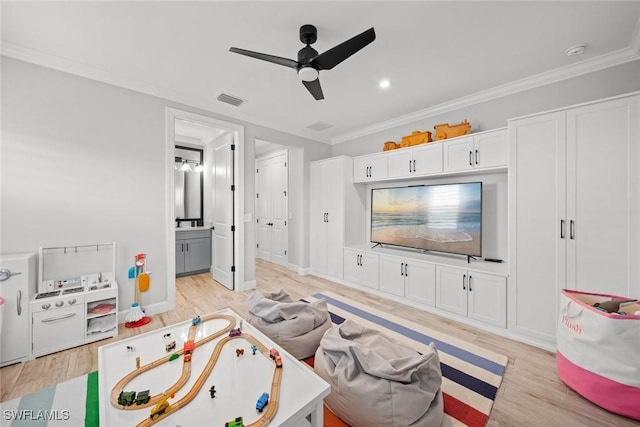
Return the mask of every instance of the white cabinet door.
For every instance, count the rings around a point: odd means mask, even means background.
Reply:
[[[356,157],[353,160],[353,181],[355,182],[378,181],[387,178],[388,174],[388,167],[387,154],[386,153],[381,153]]]
[[[640,172],[640,119],[639,96],[611,100],[567,110],[567,216],[569,237],[567,241],[567,287],[578,290],[636,297],[640,296]]]
[[[401,258],[382,255],[379,260],[380,267],[379,284],[382,291],[395,295],[403,297],[405,296],[405,261]]]
[[[413,149],[413,175],[426,175],[440,173],[443,171],[443,144],[440,142],[431,142],[433,143],[428,143],[418,146]]]
[[[378,288],[378,255],[350,249],[344,249],[344,279],[351,282],[376,289]]]
[[[506,327],[506,278],[504,277],[474,272],[468,272],[468,279],[467,293],[468,299],[468,317],[486,323],[501,327]]]
[[[85,343],[85,307],[84,303],[59,309],[54,309],[50,311],[40,311],[32,314],[33,354],[37,356],[50,353],[83,344]]]
[[[457,138],[454,140],[448,141],[444,141],[444,156],[443,154],[444,165],[443,169],[446,172],[473,170],[473,159],[474,139],[473,135],[468,137]]]
[[[407,177],[412,176],[413,166],[413,150],[405,148],[406,149],[399,149],[388,151],[388,175],[390,178]]]
[[[508,162],[508,141],[506,129],[493,132],[489,132],[474,136],[474,168],[487,168],[501,166],[506,166]]]
[[[327,254],[327,235],[326,228],[327,212],[326,208],[328,195],[325,177],[327,173],[327,166],[326,162],[316,162],[311,164],[310,169],[310,267],[313,272],[326,274]]]
[[[344,238],[345,204],[344,159],[340,158],[336,158],[327,162],[327,169],[324,178],[327,193],[326,204],[326,248],[327,252],[326,257],[326,274],[333,277],[342,278],[343,272],[343,258]]]
[[[558,311],[558,297],[561,289],[565,287],[566,267],[566,142],[565,138],[566,126],[565,112],[561,111],[509,122],[510,149],[509,178],[510,283],[509,300],[509,329],[551,343],[555,343],[556,322]]]
[[[461,269],[446,267],[438,265],[436,268],[436,307],[440,309],[444,310],[464,316],[467,316],[467,271]]]
[[[407,299],[431,306],[435,306],[436,290],[436,268],[434,264],[412,260],[407,260],[405,263],[405,295]]]
[[[360,282],[363,285],[376,289],[378,289],[379,283],[378,276],[379,278],[379,260],[377,255],[369,253],[364,252],[361,253],[360,264],[361,275]]]
[[[6,362],[17,361],[30,355],[30,338],[29,288],[35,289],[36,277],[36,267],[35,256],[16,256],[9,255],[0,257],[0,268],[8,270],[14,274],[0,282],[0,294],[5,300],[1,314],[3,314],[0,349],[0,365]]]
[[[347,249],[344,249],[344,279],[350,282],[356,283],[360,281],[361,274],[360,269],[360,256],[359,252]]]

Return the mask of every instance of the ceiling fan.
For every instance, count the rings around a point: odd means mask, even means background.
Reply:
[[[312,25],[302,25],[300,29],[300,40],[307,45],[299,51],[297,61],[272,55],[231,47],[229,51],[295,69],[304,85],[317,101],[324,98],[318,75],[320,70],[329,70],[354,54],[375,40],[375,32],[373,27],[320,54],[311,46],[317,39],[317,28]]]

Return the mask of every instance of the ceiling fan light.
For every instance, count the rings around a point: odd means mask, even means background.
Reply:
[[[319,74],[318,70],[310,66],[306,66],[301,68],[298,70],[298,75],[301,80],[309,82],[314,81],[318,78]]]

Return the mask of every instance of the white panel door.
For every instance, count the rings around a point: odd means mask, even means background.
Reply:
[[[566,211],[566,125],[565,112],[557,112],[509,122],[510,152],[509,175],[510,284],[509,297],[509,329],[549,342],[555,342],[559,294],[566,282],[566,248],[567,234]]]
[[[499,130],[501,131],[489,132],[474,136],[474,168],[484,168],[502,166],[506,166],[508,162],[508,139],[506,130]]]
[[[269,176],[270,180],[271,218],[270,223],[272,224],[271,243],[271,258],[274,263],[284,266],[288,266],[288,165],[287,154],[284,153],[274,158],[271,163]]]
[[[444,152],[443,157],[444,164],[443,169],[446,172],[461,171],[473,169],[474,161],[473,157],[474,143],[474,136],[464,137],[449,141],[443,141],[443,148]]]
[[[326,209],[327,214],[326,219],[326,230],[327,234],[326,239],[326,274],[338,278],[342,278],[343,274],[343,265],[344,259],[342,255],[342,250],[344,246],[344,219],[345,215],[344,208],[345,204],[344,199],[344,173],[343,160],[339,158],[328,162],[324,178],[327,196]]]
[[[213,256],[213,266],[212,273],[213,279],[230,289],[234,289],[232,268],[234,263],[233,250],[233,192],[230,188],[233,184],[233,166],[234,154],[231,137],[225,137],[214,143],[214,192],[213,196],[214,202],[214,227],[212,236]]]
[[[269,225],[271,210],[271,198],[269,192],[269,165],[267,160],[262,160],[257,163],[256,182],[256,193],[257,201],[256,205],[257,227],[257,241],[256,256],[266,261],[271,262],[271,228]]]
[[[325,179],[327,168],[327,162],[317,162],[311,164],[310,169],[310,267],[312,272],[326,274],[327,264],[327,216],[328,214],[326,209],[328,193],[327,186]]]
[[[625,296],[637,296],[630,293],[640,274],[640,261],[638,257],[639,233],[638,223],[640,215],[638,210],[639,188],[638,164],[639,158],[639,118],[638,97],[628,97],[572,109],[567,112],[567,184],[568,194],[567,215],[569,222],[567,288]]]
[[[388,176],[392,178],[403,177],[408,177],[412,175],[413,167],[413,149],[398,149],[389,151],[387,155],[388,157]]]
[[[440,142],[429,143],[423,144],[413,149],[413,171],[414,175],[424,175],[440,173],[443,171],[443,144]]]

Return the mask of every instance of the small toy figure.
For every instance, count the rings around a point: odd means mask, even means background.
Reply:
[[[241,334],[241,330],[238,328],[233,328],[235,329],[231,329],[229,333],[229,336],[232,337],[240,336]]]
[[[165,349],[166,352],[170,352],[176,348],[176,341],[174,340],[166,344]]]
[[[167,339],[171,338],[171,333],[167,333],[163,335],[163,339]]]
[[[169,357],[169,361],[172,361],[178,358],[179,358],[179,354],[178,353],[174,353]]]
[[[234,418],[236,419],[225,423],[225,427],[244,427],[243,417]]]
[[[279,352],[275,348],[271,348],[273,349],[270,349],[270,358],[274,359],[275,360],[278,355],[279,357]]]
[[[215,386],[216,385],[212,386],[211,387],[209,390],[210,396],[212,399],[215,398],[215,392],[216,394]]]
[[[237,357],[239,357],[239,356],[244,354],[244,349],[242,348],[238,348],[237,347],[236,352]]]
[[[128,352],[134,352],[135,350],[136,349],[132,346],[129,346],[129,344],[126,348]]]
[[[201,322],[201,318],[199,315],[195,317],[192,320],[192,325],[194,325],[194,326],[200,323]]]
[[[253,345],[251,345],[252,354],[255,355],[257,350],[257,346]]]

